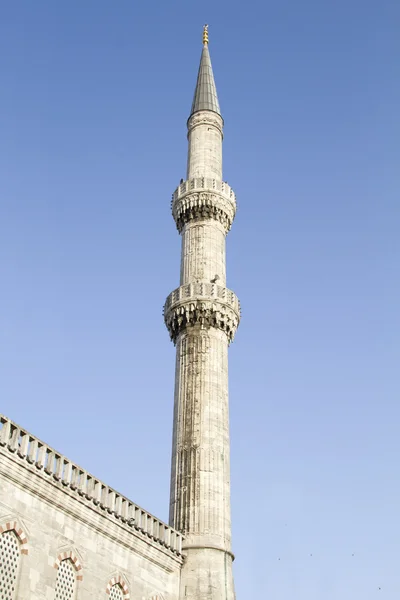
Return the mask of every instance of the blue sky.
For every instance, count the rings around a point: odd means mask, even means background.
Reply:
[[[400,553],[399,392],[400,332],[399,235],[400,85],[398,76],[400,5],[393,0],[246,2],[204,0],[200,2],[28,2],[3,3],[0,24],[0,275],[1,279],[0,346],[1,411],[73,460],[162,519],[167,520],[175,353],[162,320],[163,299],[178,285],[180,240],[170,213],[170,197],[186,168],[186,126],[200,58],[202,24],[210,24],[210,49],[225,126],[224,177],[237,192],[239,210],[227,242],[228,284],[241,299],[243,320],[230,351],[233,532],[237,597],[309,600],[395,599],[400,593],[399,557]]]

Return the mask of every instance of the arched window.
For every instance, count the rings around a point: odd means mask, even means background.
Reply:
[[[3,600],[14,600],[16,597],[16,588],[18,568],[20,559],[20,543],[14,530],[8,530],[0,534],[0,598]]]
[[[116,584],[111,587],[110,594],[110,600],[124,600],[124,594],[122,588],[119,584]]]
[[[76,582],[76,570],[72,560],[68,558],[61,561],[58,569],[55,590],[55,600],[73,600],[75,596]]]
[[[126,582],[122,575],[116,574],[109,582],[106,589],[106,592],[110,600],[130,600],[130,596],[128,587]]]
[[[26,535],[19,522],[8,518],[7,522],[0,523],[0,600],[15,600],[18,575],[19,564],[21,560],[21,556],[28,554],[28,544]]]

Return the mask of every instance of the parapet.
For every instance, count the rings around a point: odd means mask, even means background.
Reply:
[[[235,194],[231,187],[225,182],[215,179],[199,177],[182,182],[175,191],[172,196],[171,206],[173,217],[176,223],[178,231],[181,233],[184,226],[188,221],[206,219],[213,219],[220,222],[224,226],[226,234],[230,229],[236,213],[236,201]]]
[[[215,179],[203,177],[198,177],[182,182],[176,189],[172,195],[172,203],[188,192],[206,190],[220,192],[225,198],[230,200],[234,204],[236,204],[235,194],[232,188],[225,182]]]
[[[159,544],[175,555],[181,556],[183,535],[138,506],[87,472],[4,416],[0,414],[0,446],[28,465],[35,467],[47,477],[50,484],[67,488],[83,499],[93,504],[102,510],[106,516],[112,517],[125,524],[138,534]]]
[[[171,340],[176,344],[179,334],[189,327],[198,326],[202,329],[207,329],[211,327],[224,331],[230,343],[233,339],[240,321],[240,303],[236,295],[228,288],[205,282],[195,282],[181,286],[172,292],[167,298],[163,310],[164,320],[170,334]]]

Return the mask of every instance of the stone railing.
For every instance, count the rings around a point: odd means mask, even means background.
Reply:
[[[235,194],[231,187],[225,182],[215,179],[200,177],[185,181],[180,184],[172,195],[172,203],[185,194],[189,192],[200,192],[205,190],[218,192],[223,196],[235,204],[236,203]]]
[[[164,307],[164,320],[172,340],[175,344],[181,332],[191,327],[198,326],[202,329],[214,328],[223,331],[227,336],[229,344],[232,341],[240,321],[240,304],[236,294],[227,288],[209,283],[197,282],[182,286],[173,291],[167,298]]]
[[[179,556],[182,550],[183,535],[153,516],[63,456],[2,415],[0,415],[0,445],[13,454],[41,471],[49,477],[49,481],[58,482],[75,493],[96,505],[106,513],[124,523],[144,536],[153,540]]]
[[[234,292],[225,287],[210,283],[200,282],[196,282],[181,286],[173,291],[167,298],[165,304],[164,311],[171,307],[172,305],[186,300],[193,301],[193,299],[219,299],[225,303],[229,304],[234,311],[240,314],[240,303],[238,298]]]
[[[232,226],[236,211],[236,203],[235,194],[228,184],[222,181],[215,179],[201,177],[182,182],[175,191],[173,195],[171,204],[172,214],[177,226],[179,233],[181,233],[186,223],[193,221],[213,219],[219,222],[224,228],[227,234]]]

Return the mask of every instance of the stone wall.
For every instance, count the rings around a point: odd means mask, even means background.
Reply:
[[[223,121],[221,116],[207,110],[203,110],[197,112],[190,117],[188,121],[188,148],[187,179],[194,177],[213,177],[222,181],[222,157]]]
[[[3,597],[15,600],[54,600],[56,586],[62,600],[97,600],[101,598],[124,600],[178,600],[180,574],[183,558],[181,552],[182,536],[174,530],[111,489],[5,418],[0,416],[0,537],[6,544],[0,552],[0,568],[13,585],[17,585],[16,594]],[[12,560],[18,560],[18,570],[14,574],[7,565],[8,555],[14,547],[18,549],[19,557],[12,556]]]

